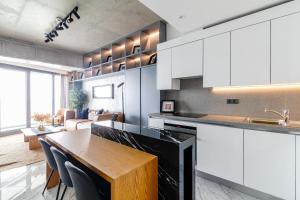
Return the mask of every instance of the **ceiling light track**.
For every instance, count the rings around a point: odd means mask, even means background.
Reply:
[[[75,16],[79,21],[80,17],[78,13],[78,6],[77,6],[64,18],[57,17],[56,20],[58,24],[48,33],[45,33],[45,38],[46,36],[45,43],[52,42],[54,41],[54,38],[59,36],[58,33],[58,31],[63,31],[61,30],[67,29],[69,28],[69,24],[71,24],[74,20],[73,16]]]

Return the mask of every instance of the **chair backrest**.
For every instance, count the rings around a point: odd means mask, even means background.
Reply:
[[[50,167],[51,168],[55,170],[56,172],[58,169],[58,168],[54,157],[50,149],[51,147],[51,145],[46,141],[42,138],[39,138],[39,142],[41,145],[43,150],[46,157],[46,159]]]
[[[113,114],[112,117],[111,121],[117,121],[118,117],[118,114]]]
[[[85,172],[78,168],[74,166],[74,165],[67,161],[65,164],[66,168],[67,168],[70,175],[71,179],[73,183],[74,188],[76,197],[77,200],[87,200],[85,199],[92,200],[97,200],[101,199],[101,196],[92,180]]]
[[[65,185],[69,187],[73,187],[73,185],[70,177],[68,171],[65,166],[65,162],[69,160],[68,159],[67,156],[56,148],[52,146],[50,149],[54,157],[57,164],[59,175],[61,180]]]

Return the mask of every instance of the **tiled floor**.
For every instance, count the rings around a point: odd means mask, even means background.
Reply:
[[[45,183],[45,162],[41,162],[31,165],[17,168],[1,172],[0,175],[0,200],[44,200],[42,199],[50,200],[54,200],[56,194],[57,188],[54,188],[46,192],[44,198],[41,194],[43,188]],[[229,188],[207,180],[199,177],[196,177],[196,200],[258,200],[254,198]],[[74,191],[70,188],[66,193],[64,200],[75,200]]]

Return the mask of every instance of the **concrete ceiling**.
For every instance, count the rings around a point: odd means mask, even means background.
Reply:
[[[159,20],[159,17],[137,0],[0,0],[0,36],[30,42],[35,44],[77,52],[84,53],[94,50],[120,37],[135,31],[140,28]],[[71,24],[69,29],[59,32],[59,37],[55,38],[53,43],[44,44],[44,33],[48,32],[56,25],[55,21],[56,17],[65,17],[77,4],[79,7],[80,20],[76,20]]]
[[[287,0],[138,0],[141,2],[152,10],[166,21],[173,26],[178,30],[183,33],[191,31],[212,24],[243,14],[272,5],[278,3],[284,2]]]

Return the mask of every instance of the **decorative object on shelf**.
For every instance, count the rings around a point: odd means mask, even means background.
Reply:
[[[73,81],[74,80],[74,76],[72,75],[70,79],[70,81]]]
[[[132,54],[139,54],[141,51],[141,46],[140,45],[136,45],[133,47],[133,51]]]
[[[101,73],[101,69],[99,67],[96,72],[96,76],[100,75]]]
[[[84,77],[84,73],[81,73],[80,78],[83,79]]]
[[[90,61],[88,67],[88,68],[92,66],[92,61]]]
[[[74,89],[70,90],[69,95],[69,107],[72,109],[76,109],[77,111],[81,111],[83,107],[87,102],[88,100],[88,96],[86,92],[76,87]]]
[[[94,99],[113,99],[114,97],[114,84],[107,84],[105,85],[93,86],[92,92],[94,93],[92,95]]]
[[[77,19],[80,19],[80,17],[78,13],[78,6],[76,6],[65,18],[57,17],[56,20],[58,24],[48,33],[45,33],[46,40],[45,38],[45,43],[52,42],[54,41],[53,38],[58,37],[58,31],[63,31],[61,30],[67,29],[70,27],[67,25],[71,23],[75,20],[71,17],[74,15]]]
[[[119,71],[122,71],[126,69],[126,67],[125,63],[120,63],[119,66]]]
[[[50,118],[50,114],[38,113],[34,113],[32,117],[33,120],[37,122],[38,122],[38,130],[41,131],[45,131],[45,121],[49,120]]]
[[[151,56],[149,60],[148,65],[153,64],[155,64],[157,61],[157,53],[156,53],[152,55]]]
[[[161,103],[161,112],[164,113],[174,113],[175,111],[175,100],[162,100]]]
[[[112,56],[108,56],[106,62],[108,62],[112,61]]]

